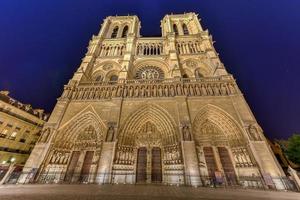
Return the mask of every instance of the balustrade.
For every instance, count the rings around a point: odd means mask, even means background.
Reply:
[[[84,100],[109,99],[114,98],[139,98],[162,97],[187,96],[191,97],[196,96],[226,96],[236,94],[238,91],[235,84],[233,78],[205,78],[197,79],[193,78],[185,79],[175,79],[153,80],[122,80],[114,82],[110,81],[102,83],[96,82],[88,82],[82,83],[77,87],[73,89],[67,85],[62,95],[61,99]]]
[[[120,56],[124,55],[125,50],[126,48],[125,43],[121,44],[102,44],[100,48],[100,54],[98,55],[103,56]]]
[[[146,41],[140,41],[137,43],[136,54],[137,55],[142,56],[140,55],[145,56],[162,55],[163,53],[163,42],[161,41],[152,40],[148,40]]]
[[[194,40],[190,41],[177,41],[176,44],[176,50],[178,54],[192,54],[199,53],[203,52],[200,45],[201,45],[201,42],[197,40]]]

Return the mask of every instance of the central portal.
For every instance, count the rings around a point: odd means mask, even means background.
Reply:
[[[137,183],[158,183],[162,182],[162,172],[161,153],[161,149],[158,147],[154,147],[150,150],[145,147],[140,147],[138,150],[137,164],[136,175],[136,179]]]

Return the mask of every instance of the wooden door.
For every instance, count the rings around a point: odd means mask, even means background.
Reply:
[[[228,151],[225,147],[218,147],[219,156],[221,161],[222,166],[226,177],[227,183],[230,185],[235,185],[237,182],[233,164]]]
[[[90,170],[92,163],[94,152],[95,151],[87,151],[85,155],[85,156],[81,172],[80,179],[81,182],[88,182],[88,178],[89,176]]]
[[[217,167],[215,158],[214,154],[213,149],[212,147],[205,147],[203,148],[206,164],[207,168],[209,177],[214,177],[215,175],[216,170],[217,172]]]
[[[162,182],[162,172],[161,155],[161,149],[159,147],[156,147],[152,148],[152,165],[151,178],[152,182]]]
[[[73,151],[72,153],[71,160],[70,160],[68,168],[66,173],[65,180],[66,181],[71,181],[74,174],[74,171],[78,161],[80,154],[80,152],[78,151]]]
[[[137,173],[136,177],[136,181],[139,182],[146,182],[147,178],[147,151],[146,147],[142,147],[138,149],[137,166],[137,168],[136,173]]]

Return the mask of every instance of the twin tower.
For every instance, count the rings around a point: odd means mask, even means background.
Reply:
[[[140,32],[140,22],[137,16],[119,16],[106,18],[98,35],[92,37],[87,52],[74,76],[64,87],[64,92],[58,100],[49,120],[45,125],[41,136],[24,168],[24,172],[19,181],[23,183],[34,181],[49,183],[59,183],[63,182],[74,183],[157,183],[187,185],[206,185],[216,181],[220,184],[264,187],[268,186],[282,188],[283,184],[280,178],[284,174],[269,147],[263,133],[232,76],[226,70],[214,48],[212,39],[207,30],[204,31],[195,12],[176,15],[166,15],[161,22],[162,37],[141,37]]]

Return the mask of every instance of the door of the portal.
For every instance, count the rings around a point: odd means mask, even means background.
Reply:
[[[146,147],[142,147],[138,149],[137,167],[136,180],[138,182],[146,182],[147,178],[147,151]]]
[[[72,154],[71,159],[69,163],[69,165],[66,173],[65,180],[65,181],[69,182],[72,181],[72,178],[74,174],[75,168],[77,164],[80,154],[80,152],[78,151],[74,151]]]
[[[235,175],[234,167],[229,154],[228,150],[224,147],[218,147],[219,156],[221,161],[222,165],[226,178],[227,182],[229,185],[233,185],[237,184],[236,173]]]
[[[152,164],[151,177],[151,181],[155,183],[156,182],[161,182],[162,180],[162,172],[161,155],[161,149],[159,147],[155,147],[153,148],[152,149]]]

